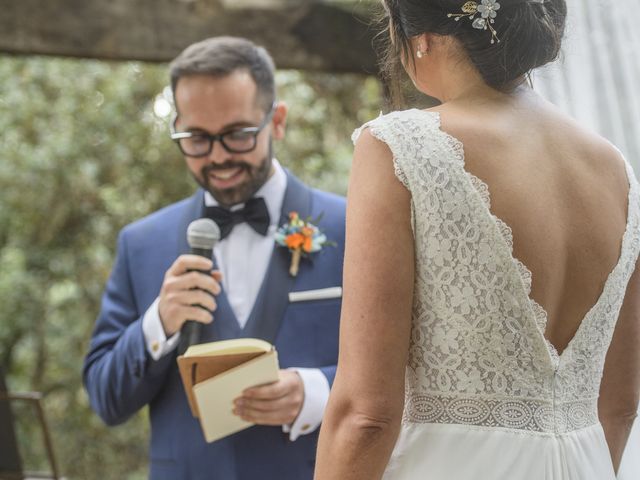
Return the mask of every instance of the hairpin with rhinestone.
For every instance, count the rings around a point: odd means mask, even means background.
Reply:
[[[472,21],[473,28],[490,31],[492,36],[491,41],[491,45],[500,41],[496,31],[492,25],[495,21],[497,12],[500,8],[500,3],[496,0],[481,0],[481,2],[472,1],[468,1],[461,6],[462,13],[449,13],[447,16],[457,21],[465,17]]]

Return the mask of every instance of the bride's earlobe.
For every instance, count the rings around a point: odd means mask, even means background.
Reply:
[[[416,58],[421,59],[427,55],[428,55],[430,50],[428,41],[427,40],[426,35],[422,34],[416,42]]]
[[[419,45],[416,51],[416,55],[418,59],[420,59],[429,54],[429,49],[428,45],[423,45],[425,46]]]

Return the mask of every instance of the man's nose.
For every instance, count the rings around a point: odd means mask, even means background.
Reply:
[[[226,162],[229,157],[229,153],[224,147],[222,143],[219,139],[215,139],[217,140],[213,140],[211,150],[207,158],[210,163],[218,164],[222,164]]]

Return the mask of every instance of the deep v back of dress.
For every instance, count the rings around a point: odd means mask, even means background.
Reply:
[[[627,200],[629,185],[622,157],[605,141],[576,127],[568,120],[547,107],[540,108],[537,103],[524,100],[528,108],[522,112],[510,108],[491,108],[490,112],[466,112],[462,115],[449,109],[443,115],[441,129],[464,141],[464,168],[470,174],[482,179],[490,193],[490,212],[511,228],[513,241],[513,256],[527,267],[531,276],[531,298],[545,313],[546,321],[545,336],[558,352],[562,352],[576,333],[582,321],[601,295],[606,280],[619,260],[621,243],[627,221]]]
[[[575,126],[570,120],[548,108],[526,100],[528,108],[521,113],[510,108],[492,108],[490,112],[455,114],[449,108],[442,116],[442,130],[462,140],[464,147],[464,169],[484,182],[490,195],[490,212],[511,228],[513,241],[513,256],[524,264],[531,273],[531,299],[547,312],[545,335],[560,353],[567,347],[587,313],[601,296],[603,285],[619,259],[621,243],[627,222],[627,203],[629,184],[622,156],[607,142]]]
[[[387,144],[393,153],[396,176],[410,190],[416,262],[411,342],[406,377],[406,392],[403,428],[385,478],[397,480],[490,478],[603,480],[615,478],[596,408],[605,357],[630,278],[640,251],[640,199],[636,180],[627,164],[629,184],[627,220],[619,257],[594,305],[590,308],[560,356],[544,335],[548,314],[531,296],[531,272],[514,255],[511,227],[492,213],[489,191],[485,183],[465,169],[463,144],[442,130],[438,113],[411,110],[382,116],[365,125],[375,137]]]

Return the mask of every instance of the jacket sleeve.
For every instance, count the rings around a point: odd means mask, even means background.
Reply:
[[[101,310],[92,335],[90,347],[83,366],[83,382],[88,393],[91,406],[107,425],[115,425],[123,422],[152,400],[162,387],[171,365],[175,363],[175,354],[170,354],[156,361],[152,360],[146,349],[142,327],[142,319],[145,312],[140,312],[135,299],[128,258],[126,229],[119,234],[116,260],[105,290],[102,300]]]
[[[333,365],[329,366],[321,367],[320,370],[325,376],[326,377],[330,387],[333,385],[333,380],[334,382],[337,366],[338,365]]]

